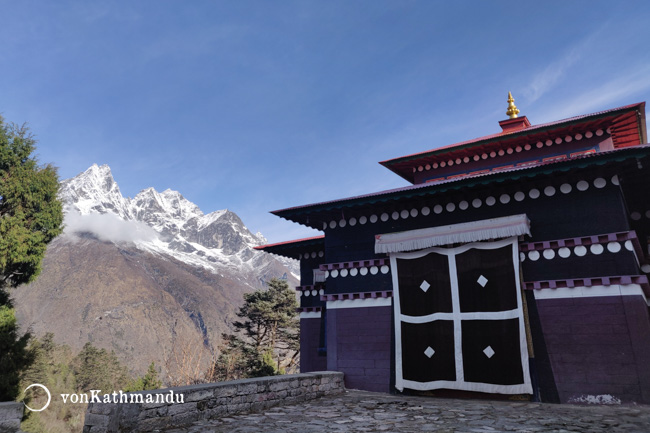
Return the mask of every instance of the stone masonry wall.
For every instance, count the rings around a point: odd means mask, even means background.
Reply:
[[[276,376],[188,386],[150,391],[143,391],[129,394],[169,394],[171,390],[176,395],[183,395],[183,403],[89,403],[85,418],[84,433],[107,432],[129,432],[134,431],[147,432],[162,428],[186,426],[198,420],[215,418],[240,413],[252,412],[264,410],[273,406],[300,402],[328,395],[344,392],[343,374],[338,372],[318,372],[290,375]]]
[[[333,309],[328,310],[327,354],[328,370],[342,371],[345,375],[345,387],[349,389],[356,389],[379,392],[390,392],[391,369],[392,307],[351,308]]]
[[[650,403],[650,321],[645,300],[640,296],[613,296],[605,297],[553,299],[538,300],[537,304],[546,343],[561,402],[580,402],[586,399],[612,398],[623,402]]]
[[[21,420],[23,416],[24,404],[21,402],[0,402],[0,432],[4,432],[8,433],[19,432]]]
[[[320,340],[321,322],[322,318],[301,318],[300,323],[300,369],[302,373],[327,370],[327,360],[325,356],[320,356],[318,351]]]

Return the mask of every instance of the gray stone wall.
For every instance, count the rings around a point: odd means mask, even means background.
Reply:
[[[20,431],[20,424],[23,416],[24,404],[21,402],[0,402],[0,432],[14,433]]]
[[[240,413],[260,411],[278,405],[296,403],[328,395],[344,392],[343,373],[337,372],[316,372],[291,375],[287,375],[196,385],[127,394],[166,394],[183,395],[183,403],[90,403],[86,412],[83,433],[108,432],[126,432],[137,431],[146,432],[155,430],[188,425],[198,420],[215,418]]]

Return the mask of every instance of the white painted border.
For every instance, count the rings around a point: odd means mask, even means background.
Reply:
[[[444,388],[493,393],[512,394],[527,393],[532,395],[532,388],[529,369],[525,324],[523,316],[523,305],[519,271],[519,253],[517,235],[509,238],[497,241],[466,244],[455,248],[439,248],[435,247],[415,252],[391,253],[390,258],[392,274],[395,321],[395,344],[396,388],[401,391],[405,388],[420,390],[428,390]],[[449,262],[450,281],[452,288],[452,313],[435,313],[427,317],[432,320],[451,319],[454,323],[456,375],[457,381],[442,381],[420,382],[405,380],[403,376],[402,357],[401,322],[416,323],[424,323],[421,317],[408,316],[401,313],[398,277],[397,259],[415,259],[425,256],[430,253],[436,253],[448,256]],[[479,318],[490,319],[504,319],[519,318],[519,324],[521,363],[524,383],[514,385],[499,385],[487,383],[465,382],[464,377],[462,357],[462,336],[461,321]],[[456,266],[455,256],[471,249],[496,249],[508,245],[512,246],[512,262],[515,275],[515,280],[517,295],[517,309],[503,312],[477,313],[464,313],[460,312]]]
[[[391,298],[374,298],[352,299],[329,301],[327,301],[326,306],[327,309],[359,308],[391,306]]]
[[[594,297],[625,296],[642,296],[645,302],[650,306],[650,301],[646,296],[641,286],[637,284],[631,284],[627,285],[613,285],[605,286],[601,285],[588,287],[581,286],[570,288],[566,287],[553,289],[549,288],[533,290],[534,294],[536,300],[553,299],[579,298]]]
[[[315,312],[301,312],[300,315],[300,319],[320,319],[321,317],[321,312],[319,311]]]

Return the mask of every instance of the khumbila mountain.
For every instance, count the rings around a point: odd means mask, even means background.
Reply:
[[[244,293],[261,288],[269,278],[288,278],[291,285],[296,283],[297,263],[281,260],[252,248],[267,242],[260,233],[252,234],[236,214],[226,209],[206,214],[176,191],[168,190],[161,192],[149,187],[132,198],[124,198],[108,167],[94,165],[78,176],[62,181],[60,195],[66,206],[65,233],[50,244],[43,265],[43,271],[37,281],[13,291],[20,324],[32,329],[36,335],[54,331],[57,340],[78,349],[89,340],[98,346],[114,350],[136,372],[144,371],[152,360],[173,375],[177,369],[187,369],[187,357],[193,358],[195,363],[205,363],[219,343],[222,332],[227,332]]]

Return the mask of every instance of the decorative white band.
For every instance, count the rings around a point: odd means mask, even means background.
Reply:
[[[594,297],[617,296],[642,296],[648,305],[650,304],[641,286],[637,284],[630,284],[628,285],[616,285],[602,286],[604,285],[586,287],[582,286],[570,288],[566,287],[551,289],[534,290],[535,300],[552,299]]]
[[[312,312],[314,311],[310,312],[301,312],[300,315],[300,319],[312,319],[316,318],[320,319],[321,317],[321,313],[320,311]]]
[[[392,298],[388,297],[384,298],[376,298],[354,299],[341,300],[331,301],[327,301],[326,306],[327,309],[355,308],[380,307],[388,306],[389,307],[391,306]]]

